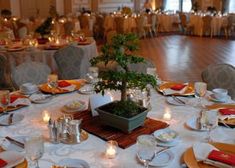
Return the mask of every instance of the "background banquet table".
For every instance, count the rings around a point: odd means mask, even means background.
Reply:
[[[125,149],[119,149],[116,158],[112,159],[104,158],[103,153],[106,147],[106,142],[91,134],[89,134],[89,139],[79,144],[74,145],[58,144],[52,144],[48,142],[45,142],[45,152],[40,162],[41,167],[48,167],[52,164],[47,160],[51,160],[57,163],[64,158],[71,158],[82,159],[88,162],[91,168],[129,168],[131,167],[140,168],[144,166],[136,159],[137,145],[133,145]],[[152,110],[148,113],[148,117],[157,120],[163,120],[163,115],[166,110],[170,111],[172,115],[172,119],[168,123],[170,124],[170,128],[178,132],[180,137],[180,140],[178,144],[170,149],[174,155],[174,160],[166,167],[173,168],[181,168],[181,157],[184,152],[195,143],[198,142],[203,141],[207,134],[206,132],[193,131],[185,127],[185,122],[191,118],[199,115],[199,109],[191,106],[173,106],[166,103],[166,98],[152,89],[151,100]],[[29,107],[23,108],[14,113],[19,113],[24,115],[24,120],[18,124],[8,127],[1,127],[0,132],[2,137],[8,136],[12,137],[23,136],[27,136],[32,133],[38,131],[42,132],[46,137],[48,133],[47,125],[41,121],[43,110],[47,110],[52,114],[52,118],[55,118],[61,115],[61,107],[72,100],[80,100],[88,102],[90,96],[78,94],[77,92],[67,94],[59,95],[46,104],[31,104]],[[235,144],[235,130],[220,126],[212,131],[212,140],[227,143],[231,143]],[[119,98],[119,94],[111,92],[115,100]]]
[[[160,26],[159,31],[162,32],[167,32],[178,31],[179,29],[178,27],[174,27],[173,24],[174,23],[180,23],[180,19],[178,14],[158,14],[157,17],[158,23]]]
[[[57,65],[53,56],[54,54],[57,50],[52,50],[38,49],[28,50],[26,49],[22,51],[16,51],[12,52],[6,51],[0,51],[0,54],[6,56],[8,65],[7,74],[9,74],[19,65],[25,62],[31,61],[40,62],[47,64],[51,69],[53,73],[56,73],[57,71]],[[84,66],[82,74],[84,75],[88,72],[88,68],[90,65],[89,60],[92,58],[97,56],[97,48],[96,43],[93,39],[93,41],[91,44],[85,45],[77,45],[77,47],[82,48],[85,54],[84,60],[85,59],[87,59],[83,62],[86,63],[82,66]]]

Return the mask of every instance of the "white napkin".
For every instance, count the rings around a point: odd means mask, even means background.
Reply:
[[[223,115],[219,113],[218,117],[220,120],[231,119],[235,118],[235,115]]]
[[[216,167],[223,168],[234,168],[234,166],[227,165],[227,164],[216,161],[211,160],[207,158],[209,154],[212,150],[215,150],[220,151],[212,145],[211,145],[207,143],[197,143],[193,145],[193,150],[195,157],[197,161],[202,161],[207,164],[212,165]]]
[[[15,106],[19,105],[23,105],[27,106],[31,104],[30,100],[27,98],[17,98],[14,102],[10,103],[9,102],[9,106],[17,107]]]
[[[179,94],[184,94],[185,92],[188,88],[188,83],[185,83],[186,86],[182,89],[180,90],[174,90],[170,88],[166,89],[163,90],[163,94],[166,95]]]
[[[76,85],[71,84],[70,86],[64,87],[59,87],[60,89],[68,91],[74,91],[76,89]]]

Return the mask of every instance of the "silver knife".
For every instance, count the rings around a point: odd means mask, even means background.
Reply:
[[[8,125],[11,125],[13,122],[13,117],[14,113],[11,113],[8,118]]]
[[[7,136],[4,138],[6,139],[11,142],[11,143],[20,147],[24,149],[24,145],[25,147],[24,143],[18,141],[14,139]]]

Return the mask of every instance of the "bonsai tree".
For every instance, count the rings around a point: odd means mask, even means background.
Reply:
[[[120,68],[120,71],[111,70],[99,73],[100,80],[95,84],[95,91],[104,94],[106,89],[115,90],[120,90],[121,94],[121,100],[113,107],[111,107],[113,113],[123,116],[127,117],[131,117],[137,113],[139,113],[138,108],[139,106],[128,98],[127,92],[129,88],[138,88],[142,90],[149,84],[156,87],[156,81],[154,76],[142,73],[139,73],[135,71],[131,71],[129,67],[131,64],[135,64],[139,63],[144,62],[144,58],[140,57],[135,54],[138,49],[138,39],[136,35],[132,34],[118,34],[113,37],[110,44],[105,44],[101,49],[102,53],[100,56],[92,58],[90,61],[92,66],[93,66],[99,63],[104,63],[106,66],[110,62],[116,62]]]

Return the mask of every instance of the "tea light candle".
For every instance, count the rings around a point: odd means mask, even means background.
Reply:
[[[110,159],[116,158],[115,157],[117,154],[117,142],[112,140],[111,140],[107,142],[107,147],[105,152],[105,156]]]
[[[57,38],[55,43],[57,44],[55,45],[59,45],[60,43],[59,38]]]
[[[7,22],[9,20],[6,18],[4,18],[4,21]]]
[[[163,116],[163,119],[167,120],[171,120],[171,113],[168,107],[167,109],[166,107],[165,112]]]
[[[48,123],[50,119],[50,115],[48,111],[44,110],[46,111],[43,111],[42,116],[43,122],[47,124]]]

